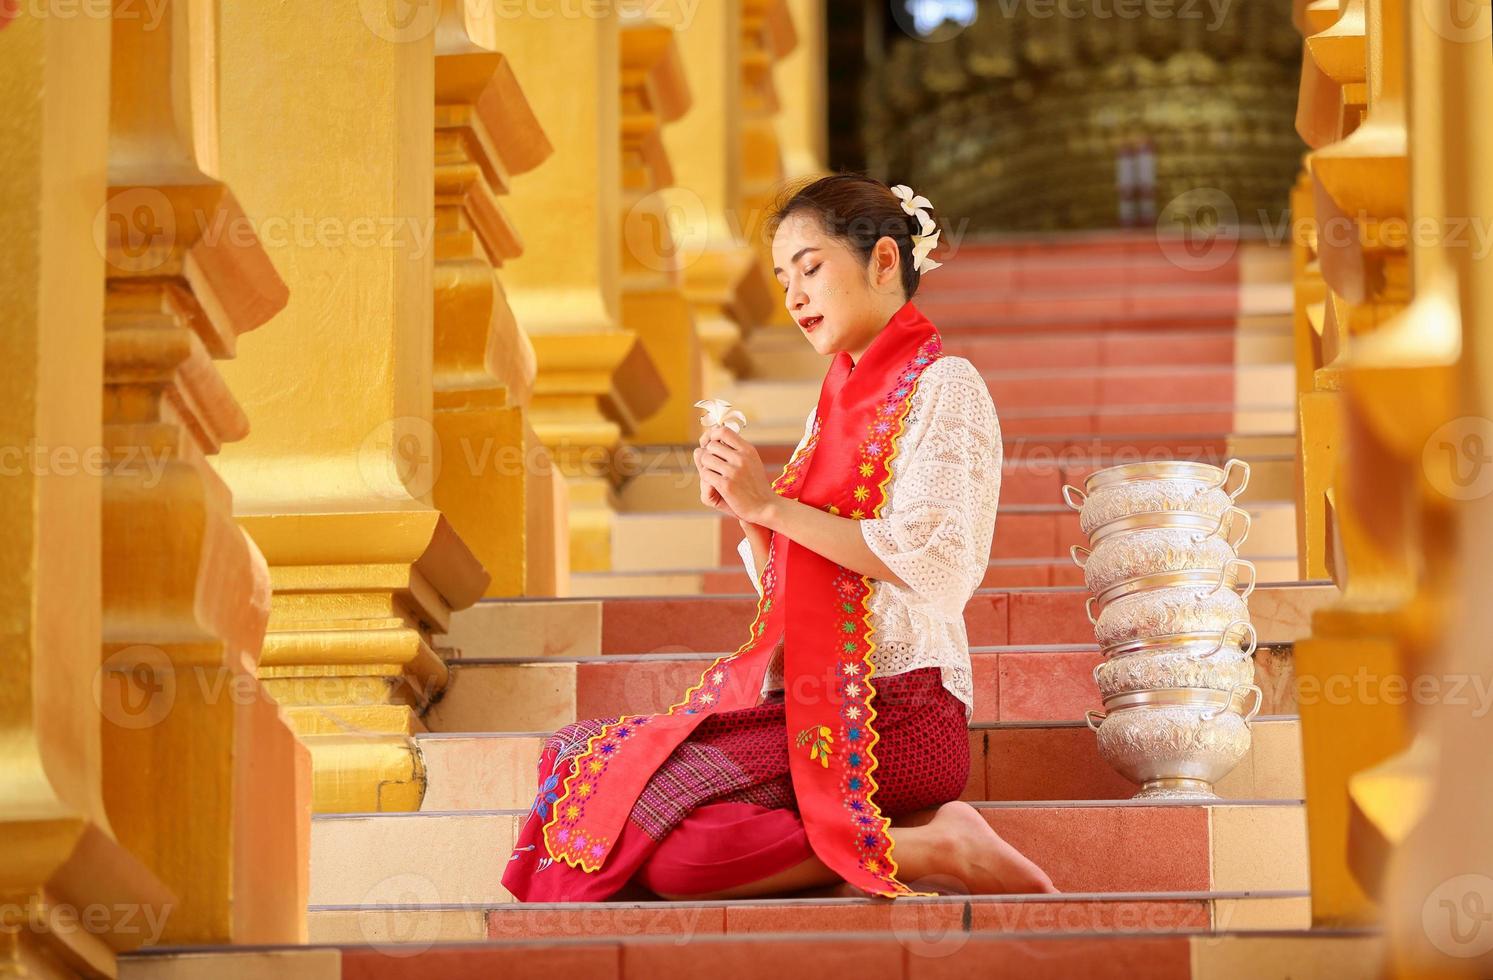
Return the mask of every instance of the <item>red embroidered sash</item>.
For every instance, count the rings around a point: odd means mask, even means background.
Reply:
[[[876,805],[874,688],[869,603],[876,582],[773,533],[762,577],[763,593],[745,645],[712,663],[678,703],[662,714],[625,716],[590,739],[564,784],[542,835],[552,857],[589,872],[601,869],[646,782],[669,755],[709,714],[754,706],[759,701],[763,676],[780,635],[784,641],[785,710],[794,793],[815,854],[849,883],[882,897],[937,894],[913,891],[898,880],[889,823]],[[778,494],[853,519],[875,518],[881,512],[908,405],[923,370],[942,354],[941,337],[910,300],[894,315],[855,365],[847,353],[837,353],[824,379],[810,436],[771,486]]]

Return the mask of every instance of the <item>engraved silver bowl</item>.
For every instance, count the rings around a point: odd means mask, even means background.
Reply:
[[[1062,486],[1062,497],[1070,508],[1080,512],[1080,529],[1092,538],[1098,529],[1112,522],[1145,514],[1160,520],[1170,513],[1181,512],[1203,515],[1217,521],[1247,486],[1249,479],[1249,463],[1236,458],[1219,467],[1204,463],[1172,460],[1124,464],[1100,469],[1086,478],[1083,489],[1067,485]],[[1236,471],[1242,474],[1236,487],[1228,487]]]
[[[1218,634],[1185,634],[1148,638],[1105,651],[1107,660],[1095,666],[1093,677],[1102,697],[1107,700],[1125,694],[1160,688],[1206,688],[1229,692],[1254,680],[1253,654],[1257,641],[1254,627],[1248,622],[1240,621]]]
[[[1260,687],[1247,683],[1227,692],[1204,688],[1174,688],[1133,692],[1105,700],[1104,711],[1088,711],[1085,721],[1097,734],[1099,752],[1116,771],[1142,786],[1133,799],[1217,799],[1213,786],[1233,769],[1248,751],[1250,740],[1249,722],[1256,716],[1264,699]],[[1243,705],[1252,693],[1254,703],[1246,710]]]
[[[1143,526],[1101,536],[1091,549],[1076,544],[1070,547],[1070,558],[1085,572],[1085,583],[1096,596],[1130,580],[1156,573],[1205,569],[1217,573],[1232,558],[1237,557],[1237,549],[1247,538],[1251,524],[1250,514],[1240,508],[1229,506],[1210,531],[1178,526]]]
[[[1161,573],[1130,580],[1086,601],[1086,611],[1100,646],[1107,648],[1162,634],[1193,633],[1219,633],[1238,621],[1250,619],[1246,600],[1256,585],[1256,567],[1245,559],[1232,558],[1218,572],[1192,571]],[[1246,583],[1242,591],[1238,589],[1241,582]]]

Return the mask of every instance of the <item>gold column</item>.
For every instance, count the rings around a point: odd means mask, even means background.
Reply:
[[[506,59],[479,39],[495,33],[492,7],[447,0],[445,24],[437,36],[435,65],[436,105],[435,377],[435,429],[440,441],[442,465],[434,485],[433,499],[492,575],[487,597],[568,593],[569,544],[556,511],[556,482],[562,482],[527,418],[537,367],[533,345],[516,320],[494,269],[523,253],[522,240],[499,200],[511,192],[511,177],[539,166],[553,151]]]
[[[206,461],[222,443],[242,438],[249,424],[212,362],[233,356],[239,335],[260,325],[286,303],[286,290],[228,188],[202,174],[195,162],[189,85],[188,16],[203,17],[205,4],[176,0],[158,8],[158,23],[121,10],[113,25],[109,200],[104,220],[109,268],[104,316],[104,442],[110,462],[104,476],[102,606],[105,802],[119,840],[148,863],[181,900],[160,938],[161,943],[304,942],[305,868],[309,860],[309,758],[254,675],[271,601],[265,560],[233,519],[232,494]]]
[[[782,104],[778,129],[787,176],[796,177],[823,172],[827,165],[827,75],[826,4],[819,0],[787,0],[788,13],[797,41],[791,51],[781,58],[776,71],[777,87],[793,95]]]
[[[1478,978],[1493,975],[1493,952],[1485,914],[1493,905],[1493,842],[1486,831],[1493,776],[1486,763],[1486,747],[1493,739],[1487,679],[1493,674],[1487,639],[1493,631],[1493,579],[1485,554],[1493,535],[1493,473],[1488,457],[1493,441],[1493,191],[1487,178],[1493,165],[1493,136],[1486,125],[1486,94],[1493,89],[1493,63],[1488,53],[1493,30],[1493,11],[1485,5],[1425,7],[1426,16],[1410,18],[1411,84],[1410,118],[1415,211],[1446,219],[1449,242],[1425,258],[1416,251],[1414,319],[1420,331],[1456,341],[1455,401],[1424,448],[1425,497],[1448,512],[1449,540],[1426,564],[1438,577],[1446,615],[1423,671],[1440,683],[1439,696],[1417,705],[1413,746],[1356,794],[1390,843],[1400,843],[1390,860],[1386,916],[1391,951],[1389,976]],[[1464,685],[1455,696],[1449,685]]]
[[[580,572],[609,569],[617,451],[622,439],[663,403],[667,385],[632,331],[624,329],[621,319],[620,25],[617,11],[603,4],[574,17],[519,18],[503,23],[502,47],[556,151],[552,160],[518,180],[507,211],[526,237],[524,254],[504,266],[504,281],[512,310],[534,345],[538,366],[530,415],[534,429],[560,465],[570,488],[571,568]],[[555,84],[552,75],[563,60],[566,84]]]
[[[28,7],[0,31],[0,92],[7,107],[0,120],[6,179],[0,182],[0,252],[5,264],[0,290],[5,326],[0,331],[0,613],[0,732],[0,902],[6,907],[0,971],[29,976],[115,975],[115,954],[151,939],[141,922],[168,922],[177,900],[144,864],[117,841],[106,816],[100,712],[93,685],[100,680],[101,516],[104,260],[91,234],[106,197],[110,79],[95,67],[109,62],[111,25],[107,18],[39,16]],[[83,918],[99,907],[107,913],[102,920]]]
[[[722,0],[697,7],[692,18],[676,29],[681,58],[691,91],[692,109],[665,130],[663,137],[677,185],[661,191],[680,263],[685,294],[692,306],[702,355],[702,388],[707,397],[716,397],[735,382],[735,372],[727,366],[731,355],[752,328],[769,320],[775,300],[769,266],[763,266],[763,252],[753,247],[743,223],[742,187],[742,55],[741,0]]]
[[[701,351],[691,307],[682,290],[677,247],[670,228],[668,199],[658,192],[676,181],[662,134],[666,126],[680,119],[692,104],[672,25],[650,20],[642,12],[624,12],[620,57],[622,227],[624,240],[621,292],[623,326],[637,334],[649,357],[666,380],[668,394],[661,407],[638,425],[629,440],[648,443],[688,443],[698,431],[699,410],[693,406],[703,397]]]
[[[422,729],[418,714],[448,678],[430,637],[445,630],[450,613],[479,599],[490,580],[477,558],[429,499],[440,463],[433,416],[434,48],[430,22],[404,22],[383,6],[363,4],[266,5],[255,0],[221,0],[217,58],[220,177],[233,187],[290,290],[289,303],[222,372],[255,425],[245,440],[225,448],[218,461],[242,523],[268,559],[275,595],[259,673],[313,753],[315,807],[320,812],[417,809],[425,779],[411,736]]]
[[[1308,43],[1308,66],[1344,82],[1342,115],[1351,116],[1351,78],[1365,79],[1367,113],[1356,129],[1308,155],[1314,193],[1317,255],[1324,287],[1320,323],[1321,365],[1302,401],[1302,487],[1323,497],[1326,539],[1307,538],[1343,591],[1340,602],[1314,615],[1312,635],[1294,648],[1301,705],[1314,923],[1375,922],[1390,845],[1402,834],[1396,815],[1405,803],[1401,780],[1376,777],[1374,769],[1407,747],[1414,709],[1395,691],[1417,682],[1441,627],[1444,581],[1452,561],[1446,499],[1428,491],[1422,455],[1437,429],[1455,413],[1455,363],[1460,342],[1456,320],[1447,316],[1446,244],[1422,237],[1427,224],[1443,235],[1450,226],[1432,167],[1417,167],[1413,190],[1406,147],[1406,6],[1394,0],[1345,3],[1339,20],[1324,31],[1328,43]],[[1433,117],[1422,111],[1410,146],[1434,159],[1443,137]],[[1362,56],[1362,72],[1349,72],[1347,62]],[[1302,133],[1327,133],[1324,120]]]
[[[787,174],[777,127],[781,108],[774,79],[774,66],[793,51],[798,42],[788,0],[742,0],[741,27],[741,145],[742,149],[741,196],[738,204],[744,236],[761,258],[760,272],[765,278],[764,288],[770,291],[778,288],[771,274],[771,242],[766,233],[766,216]],[[770,308],[768,323],[784,327],[795,326],[784,305],[774,302]]]

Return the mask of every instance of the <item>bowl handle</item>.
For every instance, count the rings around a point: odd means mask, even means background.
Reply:
[[[1086,494],[1081,489],[1065,484],[1062,488],[1062,495],[1065,502],[1073,511],[1081,511],[1087,499]],[[1079,502],[1075,504],[1072,494],[1077,494],[1080,498]]]
[[[1093,709],[1089,709],[1085,715],[1086,724],[1092,731],[1098,732],[1100,725],[1107,717],[1106,713]],[[1096,714],[1099,718],[1098,724],[1094,721]]]
[[[1070,546],[1070,556],[1074,564],[1081,569],[1085,568],[1088,559],[1092,553],[1091,549],[1075,544]],[[1080,551],[1082,554],[1082,560],[1080,557]]]
[[[1227,643],[1230,635],[1237,629],[1242,628],[1249,641],[1248,648],[1243,651],[1247,655],[1251,655],[1255,649],[1256,630],[1248,620],[1236,619],[1227,624],[1220,633],[1216,644],[1205,653],[1193,655],[1193,659],[1198,661],[1205,660],[1219,653]]]
[[[1257,582],[1257,570],[1253,563],[1245,559],[1234,557],[1224,562],[1220,568],[1220,576],[1218,582],[1209,594],[1216,593],[1227,585],[1230,567],[1235,567],[1248,570],[1249,579],[1244,591],[1238,594],[1241,599],[1247,599],[1255,589]]]
[[[1249,462],[1236,458],[1231,458],[1225,465],[1222,479],[1219,485],[1220,490],[1226,488],[1234,470],[1238,468],[1242,473],[1242,478],[1238,486],[1232,490],[1224,489],[1230,499],[1237,499],[1247,487],[1251,473]]]
[[[1252,518],[1248,511],[1236,506],[1231,506],[1222,515],[1217,533],[1237,552],[1247,539],[1252,526]],[[1243,529],[1237,541],[1230,540],[1237,525],[1236,518],[1241,518]]]
[[[1097,626],[1098,621],[1093,611],[1093,605],[1097,600],[1098,596],[1090,596],[1085,603],[1085,611],[1091,625]]]
[[[1102,663],[1096,664],[1092,672],[1092,676],[1093,680],[1096,685],[1099,683],[1099,678],[1100,670],[1104,665],[1103,661]]]
[[[1252,656],[1258,645],[1258,633],[1252,623],[1246,620],[1238,620],[1225,627],[1221,642],[1227,638],[1229,634],[1234,631],[1236,627],[1240,629],[1246,641],[1241,647],[1242,652],[1247,656]]]
[[[1254,684],[1240,686],[1246,689],[1253,692],[1255,696],[1253,705],[1247,713],[1243,716],[1243,720],[1248,724],[1257,716],[1263,704],[1263,691],[1258,685]]]

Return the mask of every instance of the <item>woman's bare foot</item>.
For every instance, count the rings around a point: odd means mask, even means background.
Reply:
[[[972,806],[962,801],[953,801],[940,807],[926,828],[938,834],[944,844],[947,861],[941,872],[963,882],[970,894],[1017,894],[1058,892],[1045,872],[1001,837]]]

